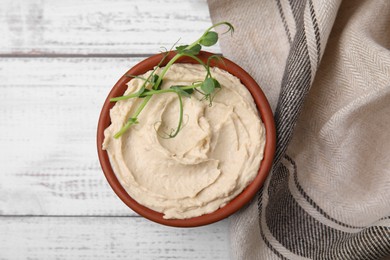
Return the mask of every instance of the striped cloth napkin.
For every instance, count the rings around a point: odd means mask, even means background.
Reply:
[[[208,0],[212,22],[229,21],[237,28],[232,38],[228,33],[221,38],[222,53],[248,71],[262,87],[270,102],[274,112],[277,130],[277,150],[272,171],[256,198],[245,208],[230,218],[230,230],[232,254],[235,259],[390,259],[390,0],[272,0],[268,1],[246,0]]]

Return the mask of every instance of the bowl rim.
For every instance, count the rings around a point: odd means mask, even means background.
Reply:
[[[243,84],[250,92],[254,100],[260,116],[265,128],[266,138],[263,156],[258,172],[254,180],[238,195],[224,206],[213,212],[196,217],[185,219],[164,219],[163,214],[148,208],[140,204],[131,197],[122,186],[116,176],[111,166],[107,151],[102,149],[102,145],[104,138],[104,130],[111,124],[109,112],[115,103],[110,101],[110,98],[122,95],[127,88],[126,83],[132,79],[125,75],[140,75],[145,73],[150,70],[160,62],[164,55],[161,53],[149,57],[138,63],[130,69],[118,80],[109,93],[105,101],[100,114],[97,129],[97,148],[99,161],[104,174],[109,184],[116,194],[127,206],[140,215],[154,222],[168,226],[177,227],[195,227],[210,224],[226,218],[236,212],[250,201],[261,187],[271,169],[276,147],[276,136],[275,125],[272,111],[268,101],[265,95],[260,87],[252,77],[243,69],[238,65],[226,58],[222,57],[223,62],[212,60],[209,66],[218,67],[226,71],[240,79]],[[197,57],[206,62],[209,56],[216,54],[204,51],[201,51]],[[182,57],[174,63],[189,63],[198,64],[192,58],[186,57]],[[177,53],[170,51],[161,66],[163,66]]]

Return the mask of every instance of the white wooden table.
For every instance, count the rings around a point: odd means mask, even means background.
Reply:
[[[98,161],[95,142],[97,121],[104,99],[118,78],[133,65],[151,54],[158,52],[162,46],[169,48],[180,37],[183,44],[197,38],[211,23],[206,0],[114,0],[110,1],[98,0],[0,0],[0,225],[0,259],[229,259],[227,220],[201,228],[181,229],[162,226],[139,217],[119,200],[106,182]],[[218,46],[210,50],[219,52]]]

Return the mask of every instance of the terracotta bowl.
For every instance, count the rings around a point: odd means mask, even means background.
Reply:
[[[264,157],[262,161],[257,175],[251,184],[241,193],[226,205],[212,213],[187,219],[164,219],[163,214],[152,210],[138,203],[133,199],[129,195],[121,185],[116,176],[110,164],[107,152],[101,148],[104,138],[104,131],[111,123],[109,114],[109,110],[116,104],[109,101],[111,98],[123,95],[127,87],[126,83],[130,80],[128,77],[122,76],[114,86],[106,99],[101,112],[98,124],[97,135],[97,144],[98,154],[101,166],[106,177],[113,190],[122,201],[134,211],[146,218],[155,222],[165,225],[177,227],[192,227],[210,224],[225,218],[237,211],[246,204],[253,198],[264,182],[271,168],[275,150],[275,126],[272,112],[268,102],[264,94],[259,86],[251,76],[240,67],[228,59],[223,58],[224,62],[212,62],[210,66],[215,66],[227,71],[241,80],[253,96],[266,131],[266,139]],[[151,69],[159,63],[163,56],[162,54],[157,54],[146,59],[136,65],[124,74],[138,75],[143,74]],[[184,56],[175,63],[198,63],[192,59]],[[202,61],[206,62],[208,57],[213,54],[202,51],[198,56]],[[165,60],[164,65],[176,54],[172,51]]]

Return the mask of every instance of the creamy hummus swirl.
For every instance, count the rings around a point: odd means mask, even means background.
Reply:
[[[184,219],[210,213],[225,205],[240,193],[256,176],[262,159],[265,142],[265,130],[251,95],[239,79],[227,72],[217,68],[211,68],[211,75],[221,83],[221,88],[216,94],[211,105],[195,93],[189,98],[183,97],[184,115],[184,126],[175,138],[166,139],[162,133],[176,127],[179,119],[179,103],[176,93],[166,93],[153,96],[138,118],[139,124],[134,125],[117,140],[112,137],[121,128],[143,99],[131,99],[117,102],[110,112],[111,124],[104,132],[105,136],[103,147],[108,153],[112,167],[121,184],[132,198],[142,205],[164,214],[164,218]],[[173,64],[164,78],[162,89],[168,88],[173,85],[188,85],[204,79],[206,72],[203,66],[190,64]],[[141,86],[144,80],[136,78],[129,82],[126,94],[137,91]],[[142,76],[147,77],[151,71]]]

